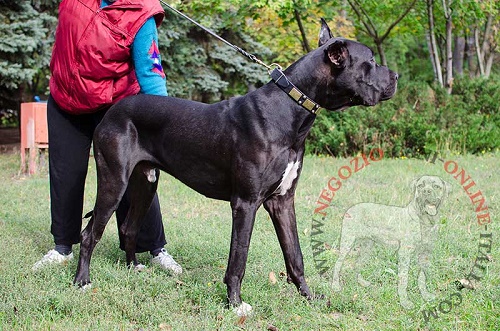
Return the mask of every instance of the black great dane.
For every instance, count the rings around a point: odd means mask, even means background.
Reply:
[[[289,280],[295,284],[301,295],[311,299],[311,293],[305,280],[303,258],[299,244],[294,206],[295,189],[301,170],[306,138],[315,119],[315,112],[320,107],[335,111],[358,105],[372,106],[393,96],[396,90],[398,75],[386,67],[376,64],[372,50],[358,42],[333,37],[326,23],[322,21],[318,48],[303,57],[282,72],[274,70],[269,83],[246,95],[213,104],[207,104],[171,97],[139,95],[126,98],[110,108],[94,134],[94,154],[97,164],[98,184],[97,197],[92,217],[81,235],[81,245],[78,266],[74,282],[82,287],[90,284],[89,268],[92,253],[103,233],[105,227],[127,189],[130,194],[131,205],[126,221],[120,229],[127,241],[125,247],[127,263],[137,264],[135,253],[136,237],[140,223],[157,189],[159,170],[165,171],[196,191],[210,198],[229,201],[232,209],[232,231],[229,257],[224,281],[227,286],[227,296],[230,304],[238,308],[241,315],[246,313],[252,308],[241,301],[240,290],[245,270],[250,240],[257,210],[262,204],[272,219],[284,257]]]

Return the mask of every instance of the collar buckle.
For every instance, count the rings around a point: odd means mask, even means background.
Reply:
[[[313,114],[317,114],[321,108],[319,104],[318,104],[302,92],[292,83],[288,79],[281,69],[278,65],[270,74],[271,77],[274,82],[298,104]]]

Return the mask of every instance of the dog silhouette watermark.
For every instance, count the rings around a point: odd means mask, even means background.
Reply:
[[[408,297],[409,271],[414,265],[417,269],[417,284],[421,297],[427,304],[420,310],[425,321],[438,318],[440,314],[446,314],[462,303],[461,289],[471,289],[484,277],[486,268],[491,259],[492,234],[489,226],[492,220],[484,196],[472,179],[457,161],[441,159],[437,153],[432,154],[425,162],[430,165],[442,166],[443,176],[422,174],[415,179],[407,179],[412,191],[409,203],[399,206],[370,202],[361,202],[350,206],[343,212],[340,220],[335,219],[340,225],[339,244],[334,248],[319,237],[336,237],[325,232],[329,208],[334,206],[334,198],[349,178],[357,172],[366,171],[367,167],[382,159],[384,152],[378,149],[371,151],[369,156],[356,157],[349,161],[350,166],[341,166],[335,176],[331,177],[319,195],[313,215],[311,241],[315,266],[320,274],[328,278],[333,292],[342,291],[342,271],[347,257],[355,251],[358,257],[354,260],[357,282],[364,287],[372,285],[361,274],[365,265],[371,261],[375,244],[388,248],[397,255],[397,292],[401,306],[406,309],[414,309],[415,305]],[[454,292],[437,295],[428,287],[432,257],[438,238],[441,213],[446,209],[446,202],[452,187],[451,183],[459,184],[469,198],[473,206],[480,232],[477,252],[469,273],[457,280]],[[333,266],[325,256],[325,251],[334,251],[337,257]],[[361,163],[363,167],[353,167]]]
[[[335,265],[333,273],[333,291],[341,291],[340,274],[343,262],[355,244],[360,246],[359,261],[363,266],[370,257],[370,252],[374,243],[380,243],[393,249],[398,255],[398,292],[401,305],[407,309],[412,309],[415,305],[409,300],[407,291],[409,267],[413,256],[417,254],[417,261],[420,268],[418,279],[418,284],[422,298],[430,301],[436,297],[428,291],[426,282],[429,272],[429,258],[437,233],[437,220],[439,208],[446,197],[449,190],[449,184],[437,176],[423,176],[412,182],[413,192],[413,198],[407,206],[401,207],[370,203],[361,203],[353,206],[347,210],[343,217],[338,259]],[[359,283],[363,286],[371,285],[368,281],[364,280],[360,272],[357,277]]]

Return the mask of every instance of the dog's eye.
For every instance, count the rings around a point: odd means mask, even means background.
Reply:
[[[440,189],[442,188],[438,185],[433,185],[434,189]]]

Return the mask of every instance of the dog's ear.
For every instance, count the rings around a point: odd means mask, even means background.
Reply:
[[[337,40],[328,46],[325,52],[327,59],[332,63],[334,67],[339,68],[344,68],[346,60],[349,55],[346,42],[341,40]]]
[[[421,177],[417,177],[419,178],[414,178],[412,182],[410,184],[410,188],[413,195],[415,194],[416,190],[416,185],[418,181]]]
[[[318,45],[319,47],[323,45],[329,40],[334,37],[333,36],[331,32],[331,31],[326,22],[322,17],[321,20],[321,27],[319,35],[319,40]]]
[[[444,195],[444,197],[448,197],[448,196],[452,190],[452,188],[451,184],[447,182],[442,179],[441,180],[445,190]]]

